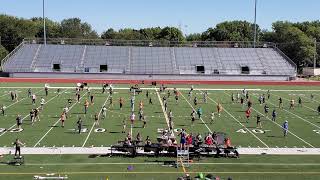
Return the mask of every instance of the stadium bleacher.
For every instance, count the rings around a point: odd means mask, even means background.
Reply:
[[[46,45],[29,43],[24,43],[21,47],[4,62],[3,69],[6,72],[54,72],[58,70],[53,67],[57,64],[61,73],[94,73],[119,74],[170,75],[235,75],[277,76],[295,77],[296,73],[296,67],[288,58],[277,49],[272,47],[260,47],[256,48],[248,47],[151,47],[127,46],[79,45],[51,44]],[[102,71],[101,66],[108,67]]]

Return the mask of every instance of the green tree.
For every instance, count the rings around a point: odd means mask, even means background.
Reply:
[[[142,35],[140,34],[139,30],[137,30],[129,28],[124,28],[126,29],[120,29],[117,36],[117,39],[130,40],[140,40],[142,39]]]
[[[37,28],[34,23],[29,20],[24,19],[11,16],[4,15],[0,15],[0,33],[2,44],[8,51],[12,51],[15,47],[21,43],[24,38],[34,38],[37,31]]]
[[[184,38],[183,34],[178,28],[174,27],[166,27],[162,29],[160,33],[158,39],[159,37],[159,40],[175,41],[179,41],[180,42],[185,41],[185,36]]]
[[[52,21],[52,20],[46,18],[46,37],[49,38],[63,38],[63,35],[61,33],[61,27],[60,23]],[[35,36],[39,38],[43,38],[43,19],[38,17],[33,17],[35,18],[31,18],[31,21],[35,24],[37,28],[37,32]]]
[[[215,40],[215,36],[214,32],[215,34],[215,29],[213,28],[208,28],[207,31],[203,32],[201,35],[201,39],[204,41],[215,41],[216,39]]]
[[[186,38],[187,41],[201,41],[202,39],[202,35],[199,33],[192,33],[194,34],[189,34]]]
[[[250,23],[246,21],[226,21],[221,23],[217,24],[215,28],[210,28],[202,34],[202,39],[208,41],[214,41],[212,40],[221,41],[253,41],[254,33],[254,24]],[[258,25],[257,27],[257,35],[261,34],[261,31]]]
[[[64,19],[61,23],[61,33],[63,37],[68,38],[88,38],[86,39],[98,38],[98,37],[97,33],[93,30],[92,29],[91,25],[85,22],[81,22],[81,19],[77,18],[70,18],[68,19]]]
[[[139,30],[140,34],[142,35],[142,39],[149,40],[155,40],[159,39],[160,34],[162,29],[160,27],[157,27],[153,28],[144,28]]]
[[[4,58],[5,58],[8,53],[8,52],[1,44],[0,47],[0,61]]]
[[[115,30],[111,28],[107,30],[102,33],[101,38],[104,39],[116,39],[117,37],[117,33],[119,33],[115,31]]]
[[[269,40],[274,40],[279,44],[278,47],[287,55],[299,66],[307,66],[312,64],[313,62],[313,57],[315,50],[312,38],[308,36],[300,29],[289,22],[278,21],[278,22],[273,23],[273,26],[274,34],[269,37],[273,37],[274,38]],[[268,40],[270,39],[266,39],[264,40]]]

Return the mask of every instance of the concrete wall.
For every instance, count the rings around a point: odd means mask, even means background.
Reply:
[[[74,78],[79,79],[108,79],[113,80],[111,79],[120,80],[201,80],[208,81],[213,80],[236,81],[287,81],[291,78],[287,76],[283,76],[251,75],[140,75],[114,74],[92,73],[31,73],[17,72],[15,73],[10,73],[10,77],[19,78],[61,78],[70,79]]]
[[[304,68],[303,69],[303,75],[312,76],[320,75],[320,68],[316,68],[316,69],[308,67]]]

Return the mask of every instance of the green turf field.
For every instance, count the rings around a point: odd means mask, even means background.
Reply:
[[[26,155],[26,164],[22,166],[16,166],[0,165],[0,179],[32,179],[34,175],[44,175],[53,173],[57,174],[66,175],[71,179],[84,180],[90,179],[95,180],[104,180],[108,177],[110,179],[139,179],[148,180],[152,179],[157,180],[163,179],[174,180],[179,176],[183,175],[183,170],[178,168],[163,166],[161,162],[174,159],[170,158],[146,158],[142,157],[132,158],[114,157],[110,158],[106,157],[90,157],[83,155],[77,155],[47,156],[43,155],[33,156]],[[292,180],[298,180],[302,179],[315,180],[319,179],[320,157],[318,156],[249,156],[245,155],[238,159],[227,159],[223,158],[215,159],[204,159],[197,161],[191,166],[187,170],[192,176],[196,176],[198,172],[209,173],[222,178],[220,179],[226,179],[231,176],[233,179],[250,180],[281,180],[285,179]],[[133,170],[129,171],[127,166],[132,166]],[[5,158],[1,161],[9,160],[9,158]]]
[[[168,128],[166,117],[160,102],[163,96],[167,96],[167,91],[163,93],[157,92],[155,88],[147,85],[141,86],[148,89],[153,104],[149,105],[145,90],[140,94],[136,96],[135,107],[136,121],[131,129],[129,120],[130,112],[130,99],[132,95],[126,88],[130,85],[114,85],[113,106],[109,105],[109,93],[101,94],[100,84],[89,84],[95,97],[94,104],[89,106],[88,114],[84,114],[83,105],[88,96],[87,91],[81,92],[81,103],[73,101],[70,107],[69,116],[63,129],[59,120],[62,110],[67,104],[67,99],[75,97],[75,84],[51,84],[51,87],[61,87],[61,95],[56,94],[56,89],[50,89],[48,97],[45,97],[44,84],[10,83],[1,83],[0,88],[0,104],[6,105],[5,116],[0,116],[0,128],[10,129],[15,128],[17,114],[21,114],[24,119],[22,127],[23,131],[18,133],[7,131],[0,132],[0,147],[7,147],[12,146],[12,142],[18,137],[29,147],[72,147],[109,146],[125,138],[126,134],[122,133],[122,121],[126,120],[127,132],[131,132],[134,138],[139,131],[144,139],[148,136],[155,142],[158,128]],[[320,117],[317,112],[317,108],[320,103],[320,87],[288,86],[236,86],[208,85],[194,86],[193,98],[189,99],[188,94],[190,85],[172,85],[168,87],[186,88],[179,90],[181,94],[177,104],[172,93],[168,100],[168,110],[172,110],[173,116],[174,128],[183,128],[194,134],[201,133],[203,137],[207,132],[225,132],[231,139],[232,145],[240,147],[260,147],[281,148],[286,147],[291,148],[295,147],[320,148]],[[127,172],[126,168],[129,163],[140,163],[153,162],[163,159],[143,158],[130,159],[126,158],[89,158],[83,155],[64,155],[60,156],[26,155],[27,165],[20,167],[0,166],[0,178],[13,179],[24,177],[29,180],[35,173],[56,172],[70,172],[69,176],[73,179],[100,179],[105,176],[114,179],[174,179],[182,173],[181,169],[163,167],[157,164],[148,165],[144,164],[137,164],[132,172]],[[239,159],[219,159],[209,158],[201,160],[197,163],[213,163],[211,164],[195,164],[190,167],[189,172],[215,172],[225,178],[229,176],[240,179],[320,179],[320,171],[319,156],[243,156]],[[231,103],[231,94],[237,94],[242,88],[253,89],[249,91],[250,98],[253,102],[253,115],[247,124],[245,114],[246,108],[237,103]],[[262,116],[262,128],[256,128],[256,114],[264,114],[263,105],[259,105],[258,97],[270,89],[271,97],[266,102],[270,108],[269,116]],[[33,108],[40,106],[40,97],[44,97],[47,102],[40,114],[40,121],[31,126],[29,111]],[[99,112],[104,104],[108,109],[106,119],[101,119],[98,127],[94,126],[94,114]],[[148,122],[146,128],[142,128],[142,122],[138,121],[139,101],[144,101],[144,113]],[[203,110],[203,115],[192,127],[190,115],[193,109],[198,109],[200,106]],[[78,117],[83,119],[86,132],[79,134],[74,131]],[[211,112],[216,112],[216,105],[219,101],[224,109],[220,117],[216,115],[213,123],[210,123]],[[27,90],[29,86],[38,97],[36,105],[31,105],[31,99],[27,97]],[[303,107],[296,106],[294,110],[289,110],[289,100],[293,99],[298,103],[298,97],[302,97]],[[285,120],[289,121],[289,133],[287,137],[283,138],[282,124]],[[11,101],[9,92],[16,89],[18,93],[18,101]],[[271,113],[273,109],[277,110],[278,116],[275,123],[271,121]],[[253,165],[239,164],[213,164],[216,163],[271,163],[271,165],[259,164]],[[203,102],[203,90],[196,89],[208,89],[208,96],[207,103]],[[120,111],[119,102],[120,97],[124,98],[124,108]],[[278,100],[281,96],[283,100],[283,109],[278,109]],[[95,132],[95,128],[103,128],[107,130],[102,133]],[[193,100],[196,95],[198,99],[198,105],[194,105]],[[67,164],[68,163],[85,163],[77,165]],[[93,164],[98,162],[111,164]],[[309,98],[312,93],[315,99]],[[291,164],[302,164],[295,166]],[[41,164],[36,166],[31,164]],[[282,162],[285,164],[276,164]]]

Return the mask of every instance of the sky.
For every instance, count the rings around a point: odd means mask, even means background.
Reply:
[[[185,34],[200,32],[200,33],[217,24],[224,21],[239,20],[246,20],[250,22],[254,22],[254,0],[45,0],[46,17],[55,21],[60,21],[67,18],[78,17],[92,25],[92,26],[99,34],[109,28],[113,28],[117,30],[121,28],[140,28],[161,26],[159,27],[171,26],[180,27]],[[272,30],[272,22],[280,20],[286,20],[294,22],[301,21],[320,20],[320,0],[258,0],[257,9],[257,22],[263,29]],[[0,14],[6,14],[25,18],[38,17],[42,16],[42,0],[0,0]]]

